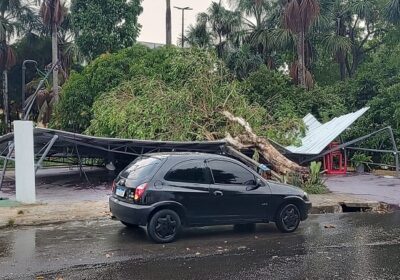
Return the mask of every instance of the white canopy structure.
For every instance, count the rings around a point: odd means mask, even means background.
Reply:
[[[348,128],[370,108],[366,107],[355,112],[351,113],[335,118],[328,122],[324,124],[320,123],[312,114],[307,114],[303,119],[304,122],[307,128],[306,135],[301,140],[301,146],[288,146],[284,148],[293,154],[310,155],[317,155],[321,153],[326,147]]]

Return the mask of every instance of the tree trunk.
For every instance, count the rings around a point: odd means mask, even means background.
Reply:
[[[275,171],[281,174],[286,175],[294,173],[308,174],[308,169],[297,164],[291,161],[281,154],[267,139],[260,137],[255,134],[247,121],[240,117],[236,117],[229,112],[225,111],[224,110],[223,114],[229,121],[235,122],[245,128],[246,134],[233,138],[231,135],[227,134],[225,140],[236,149],[240,150],[246,148],[252,147],[256,148],[259,152],[272,166]]]
[[[171,27],[172,26],[171,21],[171,4],[170,0],[166,0],[166,45],[170,45],[172,44]]]
[[[336,55],[337,56],[337,60],[339,64],[340,77],[341,81],[344,81],[346,78],[346,53],[345,53],[341,50],[342,51],[338,51]],[[339,36],[346,37],[346,30],[345,21],[342,17],[338,17],[336,23],[336,24],[338,27],[337,33]]]
[[[298,35],[297,49],[298,63],[298,77],[301,87],[305,88],[306,83],[305,80],[305,68],[304,49],[304,33],[302,30]]]
[[[340,76],[341,81],[344,81],[346,78],[346,71],[345,54],[344,56],[343,52],[338,52],[337,55],[336,55],[339,66]]]
[[[9,111],[8,92],[8,75],[7,70],[4,70],[3,73],[3,111],[4,115],[5,131],[7,134],[9,131]]]
[[[52,65],[54,65],[58,63],[58,43],[57,30],[57,26],[54,24],[52,27]],[[57,102],[59,97],[58,94],[58,66],[56,66],[53,71],[53,92],[56,99]]]

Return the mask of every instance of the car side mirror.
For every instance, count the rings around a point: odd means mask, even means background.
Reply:
[[[255,185],[249,186],[245,189],[248,191],[256,190],[257,189],[261,187],[262,185],[263,187],[262,181],[258,178],[256,178]]]

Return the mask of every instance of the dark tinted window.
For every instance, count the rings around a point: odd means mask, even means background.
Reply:
[[[147,158],[139,158],[134,161],[123,170],[120,174],[121,178],[132,179],[136,179],[149,176],[153,174],[154,173],[157,166],[161,163],[161,159],[157,158],[149,157],[145,157]]]
[[[215,184],[225,184],[248,185],[255,185],[255,178],[252,173],[247,170],[241,166],[232,162],[216,160],[208,162],[208,166],[211,168]]]
[[[188,161],[176,165],[165,175],[165,180],[176,182],[199,183],[206,184],[207,182],[205,175],[205,172],[202,161]]]

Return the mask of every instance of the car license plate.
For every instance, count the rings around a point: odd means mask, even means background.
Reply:
[[[116,195],[120,197],[124,197],[125,195],[125,189],[121,188],[117,188],[116,191]]]

